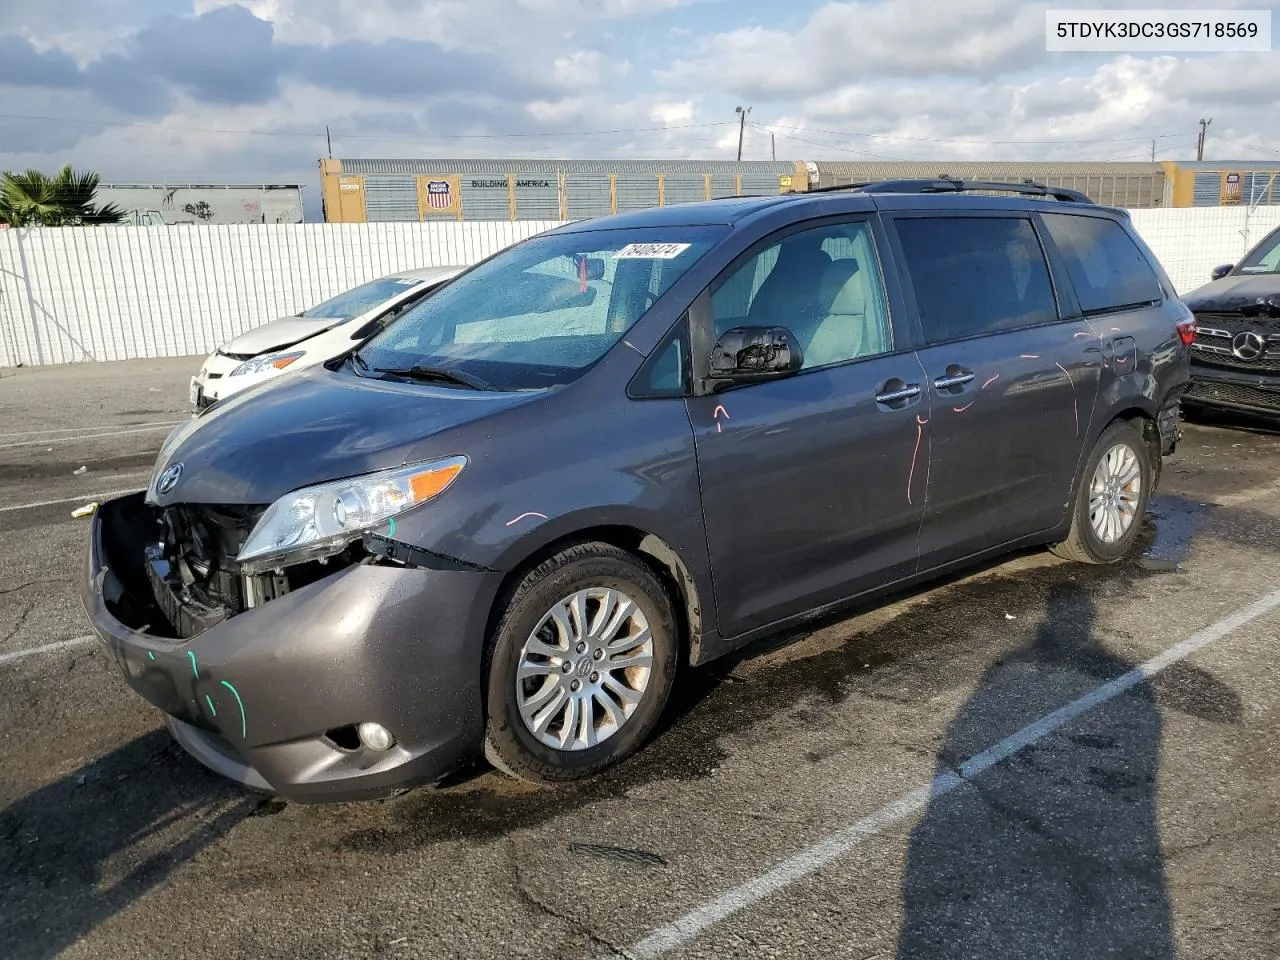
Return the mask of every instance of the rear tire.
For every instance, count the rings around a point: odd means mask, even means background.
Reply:
[[[678,640],[671,600],[657,577],[640,559],[613,545],[596,541],[570,547],[530,570],[516,587],[490,643],[487,688],[485,754],[490,763],[511,776],[537,784],[556,784],[590,777],[633,753],[652,733],[668,700],[677,667]]]
[[[1137,428],[1124,421],[1116,421],[1104,430],[1085,463],[1076,491],[1069,534],[1065,540],[1049,548],[1055,555],[1072,561],[1095,564],[1115,563],[1127,555],[1137,539],[1148,505],[1155,478],[1150,447]]]

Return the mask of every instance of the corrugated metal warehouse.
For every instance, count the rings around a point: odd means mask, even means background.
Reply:
[[[886,179],[926,177],[945,175],[966,180],[985,180],[1003,182],[1019,182],[1029,179],[1047,186],[1075,189],[1086,194],[1097,203],[1130,208],[1145,208],[1168,205],[1165,195],[1166,171],[1161,163],[1125,163],[937,162],[837,162],[819,161],[813,165],[818,169],[818,185],[828,186]]]
[[[791,189],[807,189],[809,174],[804,162],[669,161],[441,160],[366,160],[321,160],[322,188],[326,220],[332,222],[413,221],[443,218],[462,220],[580,219],[668,204],[746,194],[774,194]]]
[[[1280,162],[1058,162],[624,161],[402,159],[320,160],[325,219],[330,222],[457,220],[573,220],[667,204],[746,194],[775,194],[819,187],[896,178],[952,177],[1013,182],[1027,180],[1082,191],[1098,203],[1131,208],[1280,202]]]
[[[1280,203],[1280,161],[1200,161],[1169,163],[1170,193],[1170,206],[1212,206],[1241,204],[1246,205],[1271,205]]]

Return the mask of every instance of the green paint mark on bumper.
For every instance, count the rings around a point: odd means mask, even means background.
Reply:
[[[246,736],[247,725],[245,712],[242,700],[238,692],[230,682],[223,680],[220,684],[230,690],[235,698],[240,710],[242,723],[242,738]]]

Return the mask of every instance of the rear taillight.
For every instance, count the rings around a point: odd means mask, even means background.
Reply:
[[[1176,327],[1179,338],[1184,346],[1190,346],[1194,342],[1197,330],[1196,325],[1196,321],[1192,318],[1178,323]]]

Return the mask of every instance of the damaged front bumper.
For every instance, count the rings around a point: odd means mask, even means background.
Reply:
[[[192,608],[184,598],[164,594],[164,579],[143,547],[157,516],[138,493],[104,503],[93,516],[82,598],[91,623],[131,688],[163,712],[178,742],[203,764],[240,783],[306,803],[382,798],[443,777],[478,752],[482,741],[481,661],[487,614],[501,576],[493,572],[408,566],[370,557],[233,616]],[[371,751],[350,734],[362,722],[376,722],[391,731],[397,741],[389,751]],[[173,622],[177,616],[189,616],[181,630]]]

